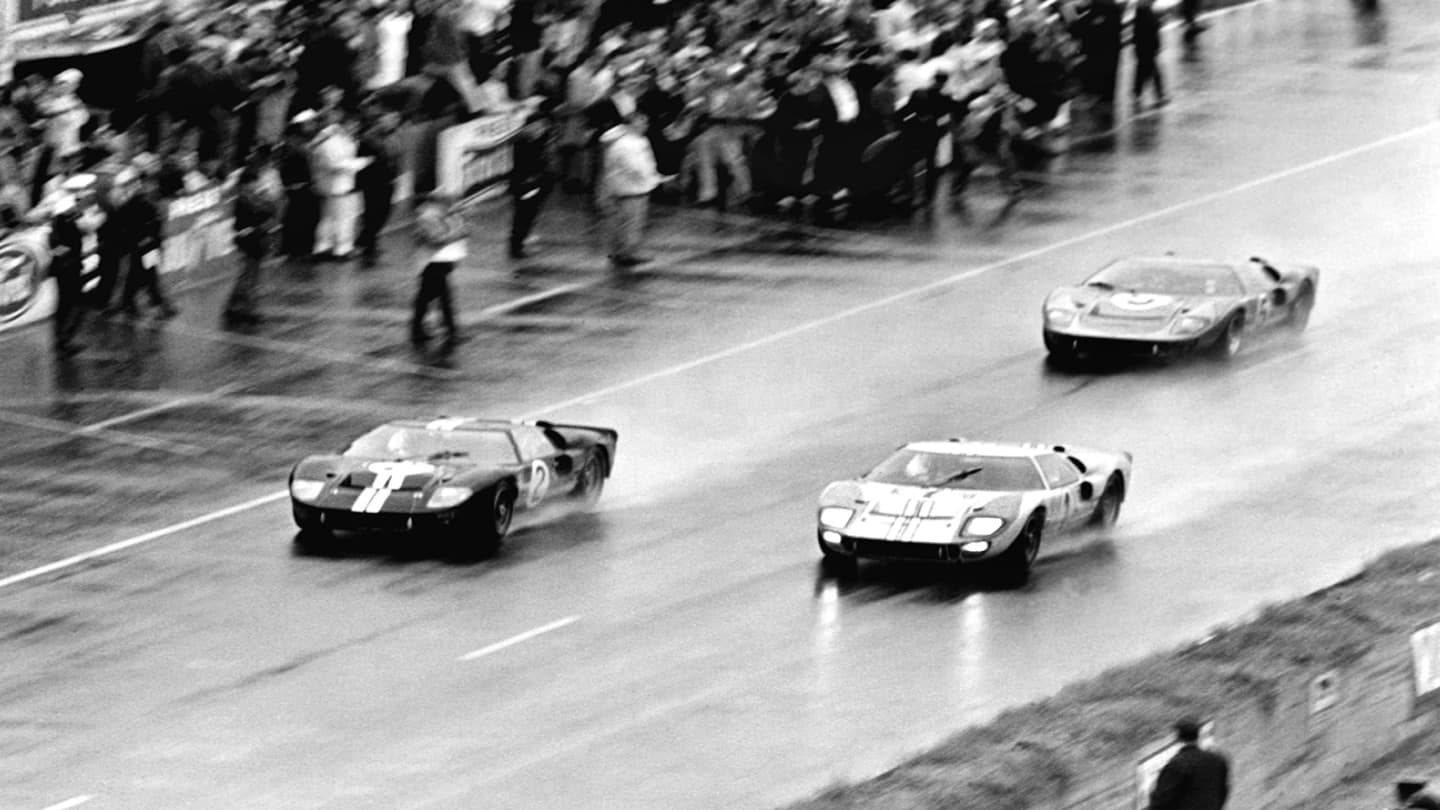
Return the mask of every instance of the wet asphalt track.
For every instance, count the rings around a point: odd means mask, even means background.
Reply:
[[[1002,708],[1341,577],[1386,547],[1433,536],[1438,521],[1440,317],[1440,127],[1436,123],[1440,25],[1425,2],[1388,2],[1384,20],[1356,20],[1340,0],[1278,0],[1220,18],[1195,61],[1169,67],[1176,103],[1073,151],[1049,189],[1002,217],[997,190],[981,182],[970,214],[850,233],[778,233],[746,218],[685,211],[666,218],[656,238],[657,265],[620,280],[603,273],[578,215],[554,210],[542,224],[548,250],[520,266],[499,259],[502,234],[480,226],[475,260],[459,283],[469,340],[453,359],[414,354],[403,341],[409,268],[276,270],[268,295],[269,322],[249,334],[217,329],[220,286],[200,284],[184,295],[185,314],[167,326],[101,327],[73,363],[52,361],[43,328],[0,336],[0,808],[768,807],[838,779],[862,776]],[[467,567],[394,543],[368,543],[334,559],[295,555],[283,485],[289,462],[393,415],[464,412],[544,416],[612,425],[622,432],[617,470],[596,515],[558,515],[520,525],[500,559]],[[813,500],[825,481],[859,472],[902,440],[955,434],[1084,443],[1133,451],[1137,475],[1119,526],[1111,535],[1050,543],[1028,588],[998,592],[973,579],[891,566],[866,566],[854,583],[822,575],[813,542]],[[1313,262],[1323,269],[1319,304],[1305,339],[1253,346],[1231,367],[1200,363],[1075,373],[1048,369],[1039,344],[1038,307],[1045,292],[1119,254],[1163,251]],[[104,554],[35,576],[37,567],[101,549]]]

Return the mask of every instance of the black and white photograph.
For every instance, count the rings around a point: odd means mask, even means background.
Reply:
[[[0,0],[0,810],[1440,810],[1440,0]]]

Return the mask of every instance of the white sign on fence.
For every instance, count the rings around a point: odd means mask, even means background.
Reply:
[[[1412,656],[1417,698],[1440,688],[1440,623],[1436,623],[1412,633],[1411,640]]]

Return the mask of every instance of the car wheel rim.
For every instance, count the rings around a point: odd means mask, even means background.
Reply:
[[[1026,529],[1024,552],[1025,550],[1025,559],[1027,564],[1032,563],[1038,555],[1039,537],[1039,532],[1037,527],[1033,523]]]
[[[509,501],[502,494],[497,496],[494,508],[495,527],[497,534],[505,532],[507,530],[510,523],[512,512],[512,507]]]

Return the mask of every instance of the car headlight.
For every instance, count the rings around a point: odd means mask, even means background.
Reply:
[[[290,491],[293,498],[300,501],[313,501],[319,497],[325,486],[326,482],[322,480],[295,479],[290,482]]]
[[[988,551],[990,547],[990,541],[981,540],[979,541],[971,541],[964,543],[960,546],[962,552],[969,554],[982,554]]]
[[[1187,335],[1196,334],[1207,328],[1211,323],[1210,319],[1198,316],[1190,315],[1182,315],[1175,322],[1172,330],[1175,334],[1182,335]]]
[[[822,525],[834,528],[843,528],[854,515],[854,510],[846,507],[825,507],[820,510],[819,515],[819,521]]]
[[[473,494],[473,490],[467,487],[457,486],[441,486],[429,497],[428,506],[432,508],[441,509],[452,507],[462,503],[470,498]]]
[[[993,535],[1001,529],[1005,522],[1002,518],[991,516],[977,516],[971,518],[966,522],[962,531],[963,535],[979,537],[987,537]]]
[[[1072,324],[1075,320],[1078,313],[1077,310],[1054,307],[1050,307],[1045,310],[1045,317],[1046,325],[1053,328],[1063,328]]]

